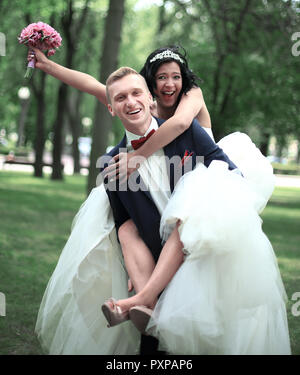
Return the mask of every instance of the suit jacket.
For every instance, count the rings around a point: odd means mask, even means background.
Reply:
[[[150,192],[141,190],[135,191],[128,189],[124,192],[117,183],[116,189],[112,189],[106,182],[105,187],[109,198],[115,221],[117,230],[126,221],[131,218],[135,224],[141,237],[152,253],[156,262],[162,249],[161,239],[159,234],[160,220],[161,217],[151,197]],[[164,154],[170,159],[175,156],[179,156],[181,160],[187,153],[191,156],[188,158],[189,166],[188,170],[193,169],[196,165],[196,158],[203,156],[204,165],[208,167],[213,160],[221,160],[227,162],[230,170],[237,168],[220,147],[215,144],[206,132],[195,119],[189,128],[182,134],[173,141],[164,147]],[[179,163],[181,165],[171,164],[168,169],[169,173],[170,188],[172,192],[181,173],[177,171],[185,173],[187,168],[183,171],[183,166]],[[107,155],[112,157],[118,154],[120,148],[126,148],[127,139],[125,135],[121,142],[110,151]],[[142,183],[138,170],[130,176],[138,183]],[[165,120],[156,119],[159,127]],[[100,171],[102,172],[106,165],[104,164]]]

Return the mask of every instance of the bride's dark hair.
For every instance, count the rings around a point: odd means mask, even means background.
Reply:
[[[181,94],[186,93],[193,87],[198,87],[196,81],[200,79],[189,69],[187,60],[186,59],[186,52],[183,47],[175,46],[170,46],[168,47],[163,47],[155,50],[148,56],[144,65],[140,72],[140,73],[145,79],[147,83],[149,89],[153,97],[155,97],[154,90],[156,87],[155,75],[161,64],[174,61],[179,65],[181,71],[182,79],[182,89]],[[180,47],[183,51],[183,53],[180,52]]]

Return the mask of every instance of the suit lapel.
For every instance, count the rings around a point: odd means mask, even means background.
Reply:
[[[118,149],[123,148],[127,148],[127,140],[126,133],[123,138],[117,147]]]
[[[167,169],[170,186],[171,193],[173,192],[174,188],[174,178],[175,174],[174,167],[174,163],[171,162],[173,156],[174,157],[176,154],[176,140],[175,140],[164,147],[164,152],[167,159],[166,161],[167,163]]]
[[[145,184],[140,175],[138,171],[138,170],[136,171],[129,177],[132,178],[134,182],[135,181],[137,185],[141,187],[141,189],[134,193],[141,192],[144,193],[152,202],[152,198],[150,192],[145,188]],[[127,138],[125,133],[124,137],[120,143],[119,142],[118,148],[126,148],[127,150]],[[132,191],[129,189],[128,187],[128,191]]]

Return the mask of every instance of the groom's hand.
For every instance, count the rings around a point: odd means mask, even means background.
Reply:
[[[104,177],[111,181],[119,180],[121,184],[128,180],[131,174],[138,169],[141,163],[139,156],[136,156],[134,152],[130,153],[121,153],[113,157],[113,158],[108,167],[104,169]]]

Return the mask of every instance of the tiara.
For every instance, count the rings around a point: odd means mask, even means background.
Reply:
[[[150,61],[150,63],[154,62],[154,61],[168,58],[172,58],[179,61],[183,64],[184,64],[184,61],[180,57],[179,55],[175,53],[170,50],[166,50],[162,52],[155,55]]]

